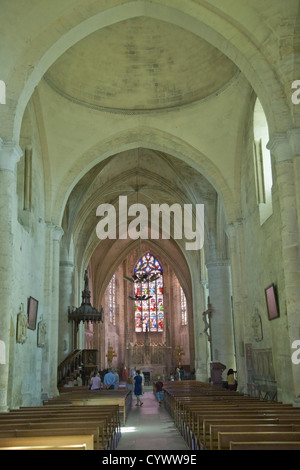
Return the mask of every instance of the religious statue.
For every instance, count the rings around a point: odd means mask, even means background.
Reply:
[[[45,346],[46,340],[47,330],[47,326],[46,322],[42,321],[40,321],[38,325],[38,331],[37,346],[41,348],[42,348]]]
[[[22,344],[26,342],[27,338],[28,317],[24,312],[24,304],[22,303],[20,307],[20,312],[17,317],[17,342]]]
[[[252,319],[251,323],[253,332],[253,336],[255,341],[258,342],[262,341],[263,337],[263,334],[261,317],[259,314],[258,310],[256,307],[254,314],[252,315]]]

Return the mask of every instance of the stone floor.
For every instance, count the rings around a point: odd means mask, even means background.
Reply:
[[[151,387],[146,387],[143,397],[143,407],[135,406],[136,400],[133,395],[133,400],[132,409],[127,419],[126,425],[122,429],[122,436],[118,446],[117,450],[164,450],[168,451],[177,450],[181,450],[185,451],[189,449],[181,435],[175,426],[173,421],[163,405],[159,405],[154,395]]]

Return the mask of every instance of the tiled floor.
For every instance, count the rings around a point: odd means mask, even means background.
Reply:
[[[132,409],[127,419],[126,426],[122,428],[122,436],[117,449],[118,450],[190,450],[181,435],[175,426],[173,421],[169,414],[165,409],[164,405],[159,406],[154,395],[151,387],[148,389],[146,388],[143,397],[143,406],[139,407],[135,406],[136,400],[133,395],[133,402]]]

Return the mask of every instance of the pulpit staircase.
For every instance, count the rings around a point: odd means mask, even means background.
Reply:
[[[98,366],[96,364],[97,350],[85,349],[84,350],[78,349],[74,349],[61,363],[58,367],[57,378],[57,383],[58,387],[62,387],[78,374],[82,376],[83,382],[87,374],[88,376],[92,369],[96,368]]]

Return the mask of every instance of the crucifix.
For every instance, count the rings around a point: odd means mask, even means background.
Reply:
[[[108,366],[110,369],[112,365],[112,361],[114,357],[117,357],[117,354],[115,352],[113,347],[111,346],[109,346],[108,349],[106,356],[108,361]]]
[[[212,356],[212,348],[211,329],[211,315],[213,311],[212,308],[210,301],[210,300],[209,296],[207,302],[208,306],[207,310],[204,312],[203,313],[203,319],[205,326],[204,331],[202,331],[206,334],[209,344],[210,342],[210,348],[211,360],[213,359]]]

